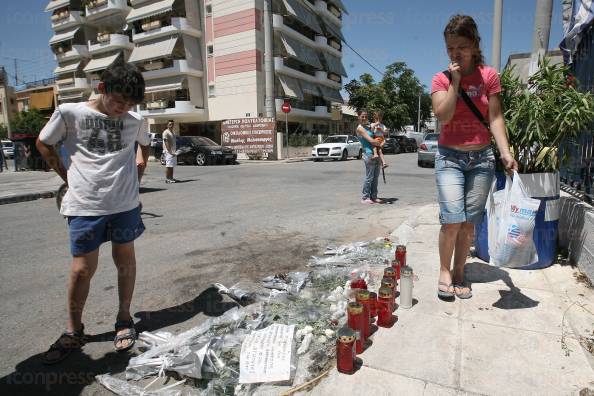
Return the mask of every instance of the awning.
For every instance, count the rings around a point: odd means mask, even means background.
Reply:
[[[295,18],[303,24],[318,33],[322,34],[322,29],[317,17],[312,11],[312,10],[301,3],[301,0],[282,0],[287,11],[289,15],[293,16]]]
[[[145,93],[154,93],[159,92],[176,90],[183,89],[187,84],[186,79],[181,78],[178,76],[168,77],[168,78],[153,80],[148,80],[145,89]]]
[[[29,107],[38,109],[42,110],[46,109],[50,109],[54,107],[54,95],[53,91],[47,91],[43,92],[39,92],[31,93],[29,97]]]
[[[321,85],[319,87],[322,93],[322,97],[327,100],[331,102],[344,103],[344,100],[341,95],[339,91],[339,90],[325,86]]]
[[[169,12],[172,10],[175,0],[163,0],[152,4],[142,7],[131,10],[126,19],[128,23],[149,17]]]
[[[58,75],[60,74],[71,73],[76,71],[79,68],[81,61],[77,62],[58,67],[54,69],[54,74]]]
[[[179,37],[173,37],[168,39],[140,46],[135,47],[128,61],[130,63],[166,57],[171,55]]]
[[[283,34],[280,35],[280,36],[288,56],[296,59],[322,71],[323,67],[315,50],[297,40],[291,38]]]
[[[76,33],[78,32],[79,28],[77,28],[63,33],[57,34],[56,34],[50,39],[49,44],[53,44],[64,41],[73,39]]]
[[[326,52],[323,52],[322,55],[323,56],[325,61],[326,61],[326,66],[328,67],[328,71],[335,74],[346,77],[347,73],[343,65],[342,66],[342,61],[338,57],[331,55]]]
[[[303,93],[300,86],[298,81],[295,79],[287,76],[283,76],[279,75],[278,78],[284,93],[286,97],[296,98],[303,101]]]
[[[303,93],[318,97],[322,96],[319,86],[319,85],[304,80],[300,80],[299,82],[301,89]]]
[[[60,94],[59,96],[59,100],[60,102],[73,101],[79,101],[83,99],[84,97],[84,93],[80,92],[82,93],[64,94]]]
[[[119,53],[117,54],[100,58],[92,59],[83,70],[87,73],[90,73],[105,69],[114,63],[121,54]]]
[[[341,0],[327,0],[331,3],[332,3],[338,8],[345,13],[348,14],[348,11],[344,5]]]
[[[345,41],[344,37],[339,26],[335,24],[326,17],[322,17],[322,24],[323,28],[326,33],[338,38],[339,38],[343,41]]]
[[[48,4],[45,9],[46,12],[52,11],[59,8],[70,5],[70,0],[51,0]]]

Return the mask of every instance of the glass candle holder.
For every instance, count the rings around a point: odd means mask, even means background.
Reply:
[[[363,306],[363,310],[364,332],[365,338],[368,338],[371,334],[371,309],[370,292],[367,290],[359,290],[356,296],[356,301]]]
[[[381,287],[378,292],[378,319],[377,324],[381,327],[390,327],[392,323],[392,313],[393,309],[392,305],[393,303],[392,292],[389,288],[385,287]]]
[[[342,373],[351,374],[355,372],[355,358],[356,354],[355,349],[356,334],[350,327],[342,327],[337,334],[336,350],[337,370]]]
[[[401,266],[406,266],[406,246],[404,245],[397,245],[395,254],[395,258],[400,261]]]
[[[356,332],[356,336],[355,347],[356,353],[359,354],[363,352],[365,341],[366,340],[364,330],[365,332],[365,325],[363,313],[363,307],[360,303],[356,302],[350,302],[347,307],[347,323],[349,328]]]
[[[381,281],[381,286],[379,287],[386,287],[390,289],[392,294],[393,307],[395,307],[396,295],[396,286],[394,281],[392,278],[384,277]]]
[[[370,316],[373,318],[377,317],[377,293],[373,292],[370,292]]]
[[[392,267],[395,271],[395,278],[397,282],[400,278],[401,267],[401,263],[400,260],[396,259],[392,262]]]

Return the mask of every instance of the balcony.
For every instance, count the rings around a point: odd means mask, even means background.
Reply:
[[[276,72],[282,74],[295,78],[308,81],[314,83],[319,83],[319,82],[315,75],[311,75],[300,71],[286,65],[282,57],[274,57],[274,68]]]
[[[81,58],[88,58],[89,54],[88,47],[82,44],[75,44],[69,47],[57,47],[54,57],[58,63],[63,63],[61,62],[69,61]]]
[[[340,10],[333,6],[329,6],[327,2],[323,0],[316,0],[315,6],[315,10],[321,15],[327,18],[339,27],[342,27],[342,16]]]
[[[167,25],[163,22],[159,20],[145,23],[142,24],[142,28],[144,32],[133,34],[133,40],[135,43],[157,38],[164,36],[170,36],[179,33],[183,33],[193,37],[199,38],[203,35],[201,31],[189,25],[187,19],[183,17],[171,17],[171,25]]]
[[[156,118],[179,117],[188,119],[192,119],[197,121],[202,120],[206,120],[207,112],[202,108],[196,108],[189,99],[185,101],[175,100],[160,99],[158,100],[148,101],[140,106],[140,114],[144,117]]]
[[[302,104],[292,105],[292,110],[289,114],[289,119],[297,117],[298,118],[306,118],[331,119],[331,114],[328,110],[327,106],[306,105]],[[283,99],[278,98],[275,100],[276,110],[279,115],[282,111]]]
[[[316,44],[317,48],[323,51],[326,51],[331,54],[337,57],[342,57],[341,45],[334,40],[320,35],[316,35]]]
[[[145,80],[149,80],[180,75],[187,75],[197,77],[203,77],[203,71],[191,68],[185,59],[176,60],[156,60],[142,64],[137,62],[137,65],[147,70],[142,73]]]
[[[57,86],[58,90],[58,93],[63,93],[75,91],[88,91],[92,88],[86,78],[80,78],[70,77],[68,78],[63,78],[56,81]]]
[[[324,85],[340,90],[342,86],[341,82],[338,82],[330,78],[329,79],[329,75],[327,71],[317,71],[316,73],[316,77],[317,83]]]
[[[130,9],[127,4],[127,0],[88,0],[85,2],[86,8],[86,17],[88,21],[92,21],[109,16],[116,14],[120,14],[124,16],[128,13]]]
[[[313,48],[317,47],[316,41],[312,40],[305,35],[295,30],[284,23],[283,16],[277,14],[273,14],[273,29],[281,32],[294,39],[299,41],[304,44]]]
[[[94,43],[89,42],[89,48],[88,46],[89,53],[94,54],[121,49],[130,51],[134,48],[134,44],[130,42],[129,37],[123,34],[107,33],[108,34],[97,34],[97,41]]]
[[[64,12],[53,14],[51,18],[52,24],[52,29],[57,30],[61,30],[76,26],[81,25],[85,23],[85,18],[83,15],[82,11],[62,11]]]
[[[51,0],[48,4],[45,9],[46,12],[51,12],[61,8],[66,7],[70,5],[70,0]]]

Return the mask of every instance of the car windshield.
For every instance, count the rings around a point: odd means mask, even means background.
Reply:
[[[346,143],[346,136],[328,136],[324,141],[324,143]]]
[[[437,141],[439,136],[439,134],[427,134],[424,139],[426,141]]]
[[[13,143],[11,142],[2,142],[2,146],[5,147],[9,148],[13,147]]]
[[[190,137],[191,141],[195,144],[201,146],[218,146],[220,145],[210,139],[205,137]]]

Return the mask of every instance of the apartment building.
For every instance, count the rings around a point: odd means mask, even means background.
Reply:
[[[57,71],[59,101],[87,100],[101,72],[120,57],[138,66],[142,71],[147,84],[145,101],[138,110],[148,119],[152,130],[160,131],[168,119],[176,119],[180,134],[209,136],[219,141],[220,121],[227,119],[266,116],[265,102],[266,92],[265,57],[264,0],[95,0],[79,1],[51,0],[46,9],[51,12],[55,35],[50,41],[59,63]],[[342,16],[346,9],[340,0],[269,0],[271,7],[269,18],[272,28],[273,56],[272,61],[275,111],[282,116],[281,105],[285,99],[291,100],[293,110],[288,116],[291,130],[330,132],[332,123],[332,103],[343,103],[340,91],[346,72],[342,64]]]
[[[10,123],[17,111],[16,98],[15,91],[13,87],[9,85],[8,76],[3,66],[0,66],[0,124],[8,129],[8,137],[12,138],[12,131]]]

